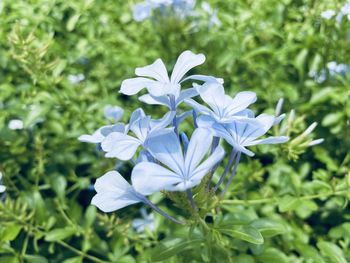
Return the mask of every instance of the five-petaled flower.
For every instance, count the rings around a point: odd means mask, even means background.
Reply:
[[[145,88],[147,89],[148,93],[138,98],[142,101],[149,104],[153,104],[164,105],[173,110],[186,98],[190,98],[197,95],[197,92],[195,88],[191,88],[181,91],[181,83],[189,79],[193,79],[206,82],[222,82],[222,80],[210,76],[198,75],[192,75],[184,79],[185,74],[194,67],[202,64],[205,60],[205,56],[202,54],[195,54],[190,51],[184,51],[178,58],[170,78],[169,78],[166,67],[161,59],[157,59],[153,64],[139,68],[136,68],[135,73],[138,77],[124,80],[121,86],[120,92],[126,95],[133,95]]]
[[[132,179],[135,189],[139,192],[146,195],[163,190],[172,191],[184,191],[193,187],[199,184],[204,176],[224,157],[224,150],[220,145],[216,149],[206,160],[202,161],[209,150],[212,143],[213,136],[209,130],[205,129],[196,129],[193,134],[188,144],[187,151],[183,153],[178,136],[171,130],[164,130],[157,133],[149,138],[147,147],[152,156],[165,166],[151,162],[142,162],[136,165],[132,172]]]

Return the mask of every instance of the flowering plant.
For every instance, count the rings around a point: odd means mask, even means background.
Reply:
[[[145,88],[147,92],[138,99],[147,104],[165,106],[169,111],[160,119],[153,119],[140,108],[133,111],[128,124],[118,122],[124,113],[120,107],[108,107],[104,112],[116,123],[100,128],[91,135],[82,135],[79,139],[83,141],[98,144],[100,149],[105,152],[106,157],[126,161],[130,160],[133,165],[131,176],[131,184],[117,171],[109,171],[95,182],[96,194],[91,203],[105,212],[112,212],[129,205],[141,202],[149,206],[162,215],[176,223],[184,224],[185,220],[174,218],[150,201],[147,196],[159,192],[163,192],[176,202],[181,202],[182,192],[186,195],[193,215],[205,216],[214,208],[218,208],[220,203],[216,193],[221,189],[221,197],[225,195],[233,180],[242,154],[252,157],[254,154],[248,147],[261,144],[277,144],[289,141],[287,136],[272,136],[261,138],[275,125],[279,124],[285,115],[276,116],[265,114],[255,115],[248,107],[256,101],[256,93],[247,91],[240,92],[233,98],[225,93],[222,79],[204,75],[195,75],[185,76],[191,69],[205,62],[204,54],[195,54],[190,51],[184,51],[178,58],[170,78],[162,59],[157,59],[153,64],[135,69],[137,77],[122,81],[120,92],[126,95],[135,95]],[[180,127],[190,115],[192,119],[193,130],[190,140]],[[220,177],[217,173],[225,158],[224,143],[229,156]],[[199,196],[205,196],[206,204],[199,206],[196,202]],[[183,103],[191,109],[181,112],[179,105]],[[199,96],[205,105],[193,99]],[[183,89],[185,82],[189,84],[189,88]],[[194,83],[189,83],[191,79]]]

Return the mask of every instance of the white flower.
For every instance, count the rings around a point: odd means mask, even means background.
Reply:
[[[70,83],[74,85],[79,83],[85,79],[85,75],[81,73],[80,74],[74,75],[70,75],[68,76],[68,80]]]
[[[7,188],[3,185],[0,185],[0,193],[3,193],[6,189]],[[0,173],[0,182],[2,177],[3,176],[1,172]]]
[[[12,121],[11,119],[8,125],[9,129],[14,130],[19,130],[23,129],[24,125],[22,120],[17,119],[13,119]]]
[[[321,17],[327,20],[331,19],[332,17],[336,15],[336,12],[333,10],[325,10],[327,11],[323,11],[321,14]]]

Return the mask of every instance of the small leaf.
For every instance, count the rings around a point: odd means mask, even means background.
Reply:
[[[151,261],[154,262],[160,261],[164,260],[184,251],[192,248],[192,247],[200,245],[203,241],[202,239],[195,239],[193,240],[184,241],[182,239],[180,242],[174,245],[167,247],[163,245],[161,245],[157,247],[152,251],[151,256]]]
[[[245,225],[239,225],[241,226],[233,225],[229,225],[225,226],[222,226],[216,229],[222,233],[238,239],[246,241],[250,243],[257,244],[263,244],[264,242],[263,236],[261,234],[257,229],[251,226]]]
[[[36,255],[25,255],[24,258],[25,259],[27,263],[48,263],[48,261],[45,257]]]
[[[264,237],[270,237],[281,234],[285,233],[286,229],[285,228],[282,224],[270,219],[264,218],[259,218],[261,219],[254,220],[250,225],[255,228],[259,230],[259,231],[263,236]]]
[[[78,13],[69,18],[68,23],[67,21],[67,25],[66,27],[68,31],[70,31],[74,30],[75,27],[81,15]]]
[[[3,225],[3,226],[0,230],[0,241],[4,242],[13,241],[18,235],[21,230],[21,226],[18,225],[14,223],[10,223],[10,224]]]
[[[72,227],[67,227],[65,228],[55,229],[51,231],[46,235],[45,240],[50,242],[55,241],[57,241],[62,240],[71,236],[75,234],[76,233],[76,229]]]
[[[278,205],[280,212],[286,212],[295,209],[299,204],[300,200],[296,197],[291,196],[287,195],[287,196],[282,197]]]
[[[289,263],[289,261],[286,255],[282,252],[274,248],[269,248],[260,255],[259,257],[258,255],[259,262],[272,262],[285,263]]]
[[[317,247],[320,249],[322,255],[323,255],[328,258],[329,258],[330,262],[335,263],[347,263],[348,261],[346,260],[342,251],[338,246],[330,242],[321,241],[317,243]]]

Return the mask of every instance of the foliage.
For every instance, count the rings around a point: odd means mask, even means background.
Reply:
[[[323,83],[308,74],[326,69],[328,61],[349,64],[349,36],[350,22],[344,18],[340,24],[334,20],[322,19],[320,15],[326,9],[341,9],[343,1],[315,1],[309,0],[209,1],[217,9],[221,27],[209,27],[203,21],[194,29],[191,19],[178,21],[160,18],[137,22],[132,19],[132,6],[137,1],[93,0],[66,1],[60,0],[2,0],[0,4],[0,120],[0,169],[6,192],[1,194],[0,211],[0,262],[186,262],[350,262],[349,246],[350,242],[349,194],[350,178],[350,99],[350,75],[327,75]],[[271,114],[279,98],[285,97],[284,110],[295,109],[297,117],[289,131],[292,138],[298,137],[314,120],[320,124],[313,133],[314,138],[325,138],[325,142],[312,148],[295,148],[290,141],[285,147],[256,147],[254,161],[244,157],[225,200],[213,199],[212,203],[221,202],[221,211],[210,210],[186,226],[179,226],[155,214],[155,229],[137,233],[130,222],[139,215],[138,206],[129,207],[112,214],[103,214],[89,204],[95,191],[90,187],[97,178],[116,165],[114,161],[106,159],[89,145],[81,143],[77,139],[81,134],[90,133],[105,123],[102,110],[106,104],[123,106],[128,116],[139,102],[133,97],[127,97],[118,93],[122,79],[134,77],[133,68],[149,64],[160,56],[170,69],[178,55],[186,49],[206,54],[207,60],[200,68],[201,73],[224,78],[226,91],[231,95],[239,91],[254,90],[259,98],[254,110],[259,111],[268,108]],[[157,195],[150,199],[164,210],[169,211],[168,198],[181,200],[181,196]],[[23,121],[23,129],[11,130],[7,125],[16,118]],[[165,109],[146,107],[146,111],[161,116],[165,113]],[[82,73],[85,79],[76,82],[68,80]],[[130,174],[130,166],[125,165],[119,168],[124,174]],[[204,195],[197,194],[194,198],[199,205]]]

